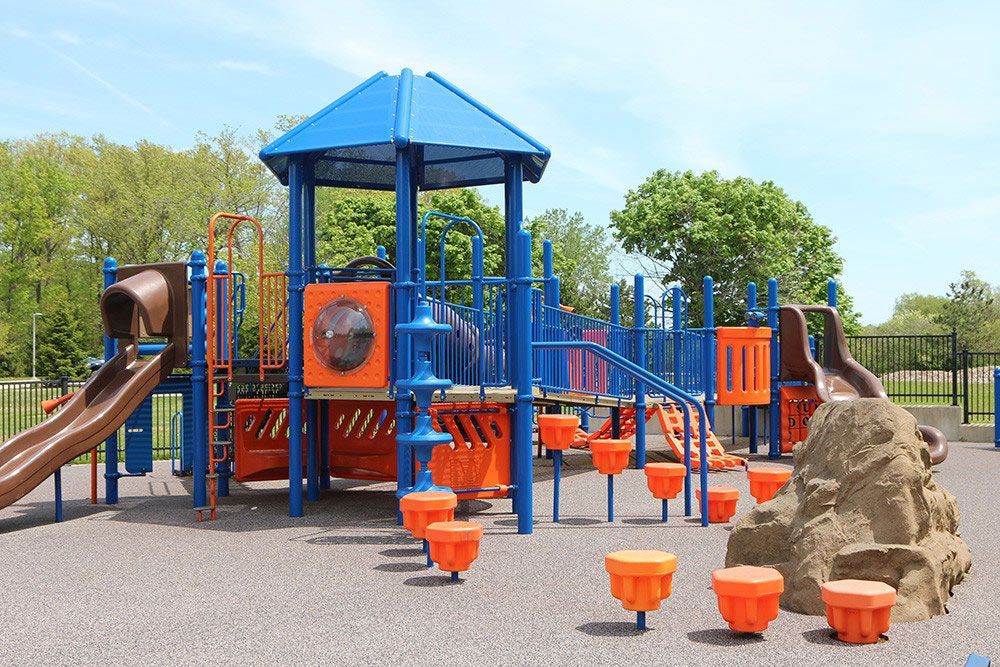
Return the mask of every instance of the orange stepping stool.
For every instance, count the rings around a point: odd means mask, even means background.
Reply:
[[[554,476],[553,501],[553,521],[559,523],[559,506],[561,475],[561,468],[563,451],[571,447],[575,439],[580,420],[578,416],[563,414],[538,414],[539,438],[548,450],[552,451]]]
[[[719,611],[734,632],[755,633],[763,632],[771,621],[777,618],[779,610],[779,599],[784,587],[783,577],[778,571],[772,568],[748,566],[739,566],[712,571],[712,588],[717,593]]]
[[[484,531],[482,524],[465,521],[446,521],[432,523],[426,527],[426,539],[430,546],[430,559],[437,563],[441,571],[451,572],[451,581],[456,582],[459,578],[459,573],[469,570],[473,561],[478,557],[480,541]]]
[[[425,530],[428,525],[434,522],[453,521],[455,510],[457,506],[457,495],[449,491],[420,491],[407,494],[400,499],[400,510],[403,515],[403,526],[409,530],[414,538],[423,540],[423,550],[428,553],[427,562],[428,567],[432,566],[427,541],[425,537]]]
[[[668,521],[668,508],[667,501],[676,497],[682,489],[687,469],[683,464],[666,462],[646,463],[644,468],[647,480],[647,486],[655,498],[661,499],[662,503],[661,517],[663,522]]]
[[[759,466],[761,467],[748,468],[747,473],[750,489],[750,494],[756,499],[757,505],[773,498],[777,492],[791,477],[792,470],[787,468],[769,467]]]
[[[630,440],[618,439],[600,439],[591,441],[590,445],[593,462],[599,473],[607,475],[608,501],[608,522],[614,522],[614,476],[621,473],[628,464],[632,444]]]
[[[673,553],[651,550],[624,550],[610,553],[605,558],[605,567],[610,576],[612,595],[621,602],[624,609],[637,612],[637,629],[646,630],[645,612],[658,609],[662,601],[671,595],[672,585],[672,578],[677,566],[677,558]]]
[[[891,610],[896,601],[897,594],[895,589],[882,582],[863,580],[847,579],[827,582],[821,585],[821,597],[826,604],[828,624],[837,632],[839,640],[850,643],[865,644],[877,642],[881,634],[886,633],[890,626]]]
[[[736,512],[736,504],[739,497],[739,490],[731,487],[708,487],[708,496],[707,500],[708,510],[708,518],[710,523],[725,523],[729,522]],[[696,497],[701,501],[701,489],[696,489]]]

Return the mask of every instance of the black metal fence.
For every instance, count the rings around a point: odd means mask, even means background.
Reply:
[[[963,349],[960,355],[961,376],[963,403],[963,419],[964,423],[975,422],[990,422],[994,420],[994,390],[993,369],[1000,365],[1000,352],[974,352]]]

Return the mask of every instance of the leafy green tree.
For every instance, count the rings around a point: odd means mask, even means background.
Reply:
[[[981,279],[972,271],[962,271],[960,281],[950,284],[947,299],[935,321],[947,329],[953,329],[957,332],[959,344],[972,350],[995,350],[1000,342],[1000,309],[997,290],[987,282]]]
[[[947,333],[951,330],[940,321],[948,301],[946,297],[914,293],[907,293],[902,295],[896,300],[891,318],[882,323],[865,327],[864,333],[874,335],[897,335],[942,334]]]
[[[692,298],[692,315],[701,319],[701,302],[694,295],[701,294],[704,275],[714,276],[716,288],[715,308],[717,324],[737,324],[744,321],[746,284],[755,281],[763,293],[768,277],[777,277],[782,303],[825,303],[827,279],[841,276],[844,262],[834,249],[835,238],[829,229],[815,222],[804,204],[791,198],[771,181],[758,182],[742,177],[727,180],[714,171],[701,173],[668,171],[660,169],[626,195],[625,208],[611,213],[614,235],[627,252],[641,254],[653,266],[645,268],[662,284],[679,283]],[[841,290],[838,302],[847,332],[858,330],[857,317],[850,296]]]
[[[37,370],[40,377],[57,378],[64,375],[73,378],[84,377],[88,371],[85,365],[85,352],[81,339],[79,323],[67,308],[53,308],[42,320],[38,334],[37,355]]]

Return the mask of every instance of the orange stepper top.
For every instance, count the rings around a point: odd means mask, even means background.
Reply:
[[[430,547],[430,558],[437,563],[442,571],[451,572],[461,572],[469,570],[472,563],[478,556],[479,546],[484,530],[482,525],[476,522],[460,521],[445,521],[432,523],[426,527],[426,538]]]
[[[750,493],[756,500],[758,504],[772,499],[777,492],[791,477],[792,470],[787,468],[767,467],[756,467],[747,469],[747,475],[750,487]]]
[[[821,585],[821,596],[827,607],[827,619],[830,626],[837,631],[839,640],[851,643],[876,643],[880,635],[888,631],[890,624],[891,610],[896,601],[896,590],[882,582],[863,580],[848,579],[827,582]]]
[[[630,440],[616,439],[602,439],[600,440],[593,440],[590,444],[593,462],[599,473],[606,475],[620,474],[628,464],[632,444]]]
[[[739,498],[739,490],[731,487],[708,487],[708,515],[710,523],[726,523],[736,514],[736,505]],[[696,496],[700,501],[701,497],[701,490],[696,488]]]
[[[571,447],[575,439],[580,420],[578,416],[562,414],[538,414],[539,437],[548,450],[564,450]]]
[[[425,539],[425,530],[428,525],[435,522],[450,521],[454,520],[454,512],[457,505],[457,495],[449,491],[423,491],[410,493],[400,498],[400,510],[403,515],[404,527],[409,530],[414,538]]]
[[[652,611],[658,609],[662,600],[670,596],[672,588],[672,577],[677,567],[677,559],[674,554],[655,550],[623,550],[607,554],[605,558],[605,567],[610,576],[612,596],[621,601],[624,609],[632,611]]]
[[[686,468],[683,464],[666,462],[655,462],[644,465],[648,488],[655,498],[666,500],[675,498],[683,488],[683,483],[686,472]]]
[[[719,610],[731,629],[738,632],[762,632],[778,616],[780,595],[784,588],[783,576],[776,569],[750,566],[739,566],[716,570],[712,574],[712,588],[717,594]]]

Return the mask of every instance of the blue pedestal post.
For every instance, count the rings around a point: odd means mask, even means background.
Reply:
[[[107,438],[105,442],[105,470],[106,504],[118,504],[118,437],[117,432]],[[104,288],[108,288],[116,282],[117,272],[117,263],[115,259],[110,257],[105,259],[103,268]],[[104,356],[105,361],[110,360],[117,353],[117,341],[106,335],[103,336]],[[204,260],[202,256],[202,267],[204,267]]]
[[[191,270],[191,312],[192,328],[190,365],[192,369],[192,414],[193,434],[192,451],[193,507],[198,508],[206,507],[208,502],[207,485],[208,449],[208,411],[206,317],[207,297],[207,287],[206,260],[203,251],[197,250],[192,253],[188,264]]]

